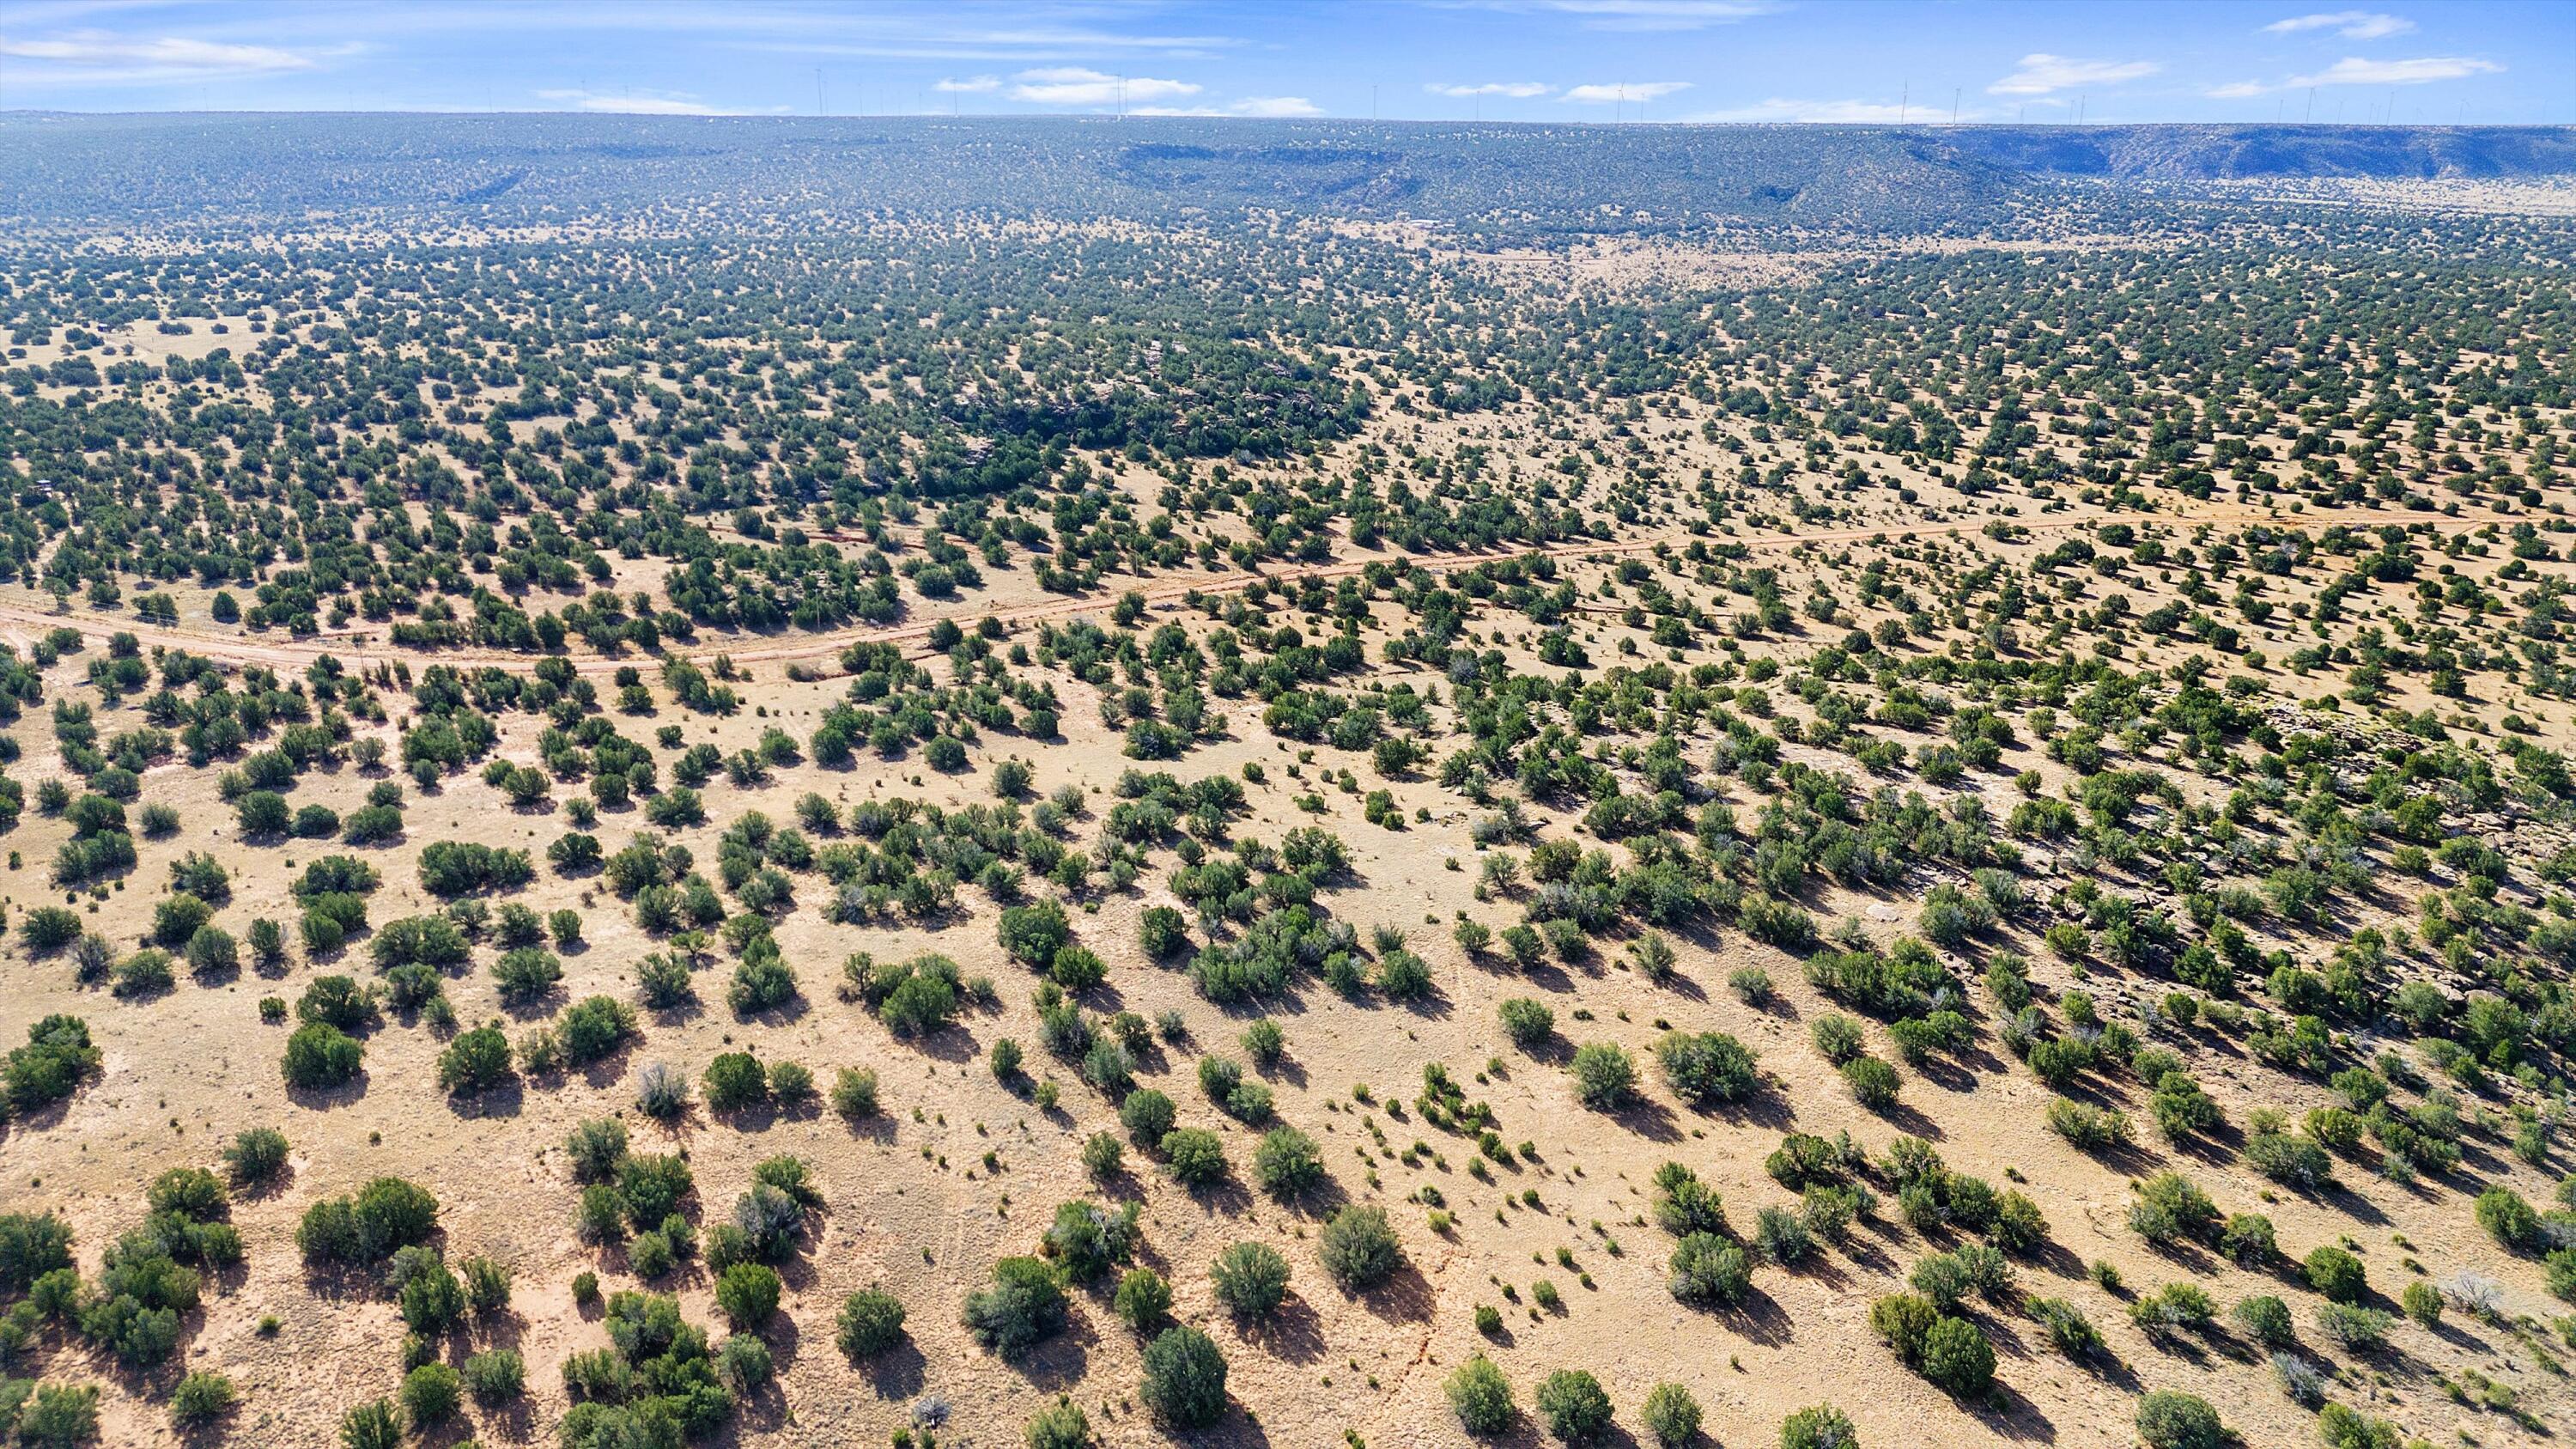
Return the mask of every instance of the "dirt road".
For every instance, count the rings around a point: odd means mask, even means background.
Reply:
[[[2447,533],[2523,521],[2519,516],[2485,514],[2433,515],[2403,510],[2357,510],[2301,515],[2223,505],[2184,514],[2095,512],[1965,520],[1732,536],[1667,531],[1614,541],[1556,545],[1540,549],[1414,557],[1396,554],[1271,570],[1164,578],[1139,590],[1149,605],[1177,603],[1191,594],[1231,594],[1264,580],[1277,584],[1360,575],[1373,563],[1407,563],[1438,574],[1502,558],[1541,555],[1563,559],[1648,552],[1665,545],[1678,550],[1696,539],[1762,552],[1906,537],[1949,536],[1979,532],[1991,522],[2005,521],[2031,533],[2059,532],[2116,523],[2235,527],[2268,523],[2303,529],[2422,524]],[[239,630],[219,633],[74,610],[60,611],[28,589],[0,589],[0,637],[22,650],[50,630],[68,625],[98,639],[118,630],[134,635],[147,650],[178,649],[228,664],[255,664],[298,673],[326,653],[357,669],[403,659],[418,667],[435,663],[530,672],[540,656],[480,648],[405,650],[383,644],[372,629],[354,629],[281,639]],[[851,642],[921,643],[937,620],[925,618],[890,626],[868,625],[817,633],[709,637],[678,653],[697,658],[724,652],[742,667],[830,661]],[[996,610],[960,610],[961,622],[992,616],[1009,626],[1106,612],[1110,598],[1090,595]],[[650,656],[573,656],[576,672],[602,678],[627,665],[651,665]]]

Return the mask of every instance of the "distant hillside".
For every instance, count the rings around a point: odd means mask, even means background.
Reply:
[[[2576,173],[2576,127],[2424,127],[2247,125],[2235,126],[2159,125],[2088,127],[1972,127],[1930,132],[1954,151],[2018,171],[2055,175],[2175,180],[2271,177],[2308,178],[2512,178]]]
[[[78,227],[398,216],[509,223],[604,215],[696,227],[738,216],[750,202],[775,212],[1112,215],[1157,219],[1249,211],[1414,216],[1525,234],[1667,229],[1738,219],[1821,227],[1921,231],[1973,226],[2042,177],[2197,179],[2250,176],[2501,177],[2576,172],[2576,131],[2563,128],[1551,126],[1066,118],[683,118],[572,116],[67,115],[0,115],[0,214],[23,224]]]

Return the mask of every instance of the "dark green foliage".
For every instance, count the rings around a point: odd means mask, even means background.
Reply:
[[[2134,1421],[2140,1439],[2150,1449],[2223,1449],[2232,1439],[2209,1402],[2187,1393],[2160,1390],[2150,1392],[2140,1399]]]
[[[1322,1184],[1325,1172],[1321,1150],[1312,1138],[1294,1128],[1282,1127],[1267,1132],[1254,1153],[1253,1179],[1272,1196],[1287,1198],[1310,1192]]]
[[[1447,1378],[1444,1387],[1446,1396],[1463,1429],[1477,1436],[1493,1436],[1508,1430],[1517,1415],[1509,1381],[1489,1359],[1479,1352],[1471,1357]]]
[[[1655,1052],[1669,1088],[1692,1106],[1705,1107],[1738,1102],[1758,1089],[1760,1082],[1754,1054],[1733,1036],[1717,1032],[1693,1034],[1674,1031],[1661,1038]]]
[[[1376,1286],[1390,1277],[1404,1260],[1401,1243],[1382,1208],[1364,1205],[1341,1208],[1326,1224],[1320,1235],[1318,1258],[1325,1270],[1346,1290],[1359,1291]]]
[[[1185,1324],[1166,1329],[1146,1350],[1140,1397],[1161,1424],[1184,1431],[1215,1423],[1225,1413],[1227,1366],[1221,1351],[1205,1333]]]
[[[382,1261],[398,1248],[421,1244],[436,1227],[439,1207],[431,1193],[399,1178],[385,1177],[373,1180],[351,1196],[317,1201],[307,1211],[297,1230],[297,1244],[307,1261],[318,1264],[370,1264]]]
[[[298,1028],[290,1037],[280,1067],[289,1085],[309,1090],[337,1088],[353,1079],[362,1067],[363,1044],[327,1022],[311,1021]]]
[[[1625,1106],[1634,1096],[1636,1075],[1633,1057],[1614,1043],[1594,1042],[1579,1047],[1574,1054],[1569,1068],[1578,1100],[1595,1111],[1611,1111]]]
[[[1610,1427],[1613,1406],[1595,1376],[1584,1370],[1558,1370],[1542,1382],[1535,1396],[1538,1410],[1553,1436],[1568,1444],[1590,1443],[1601,1437]]]
[[[5,1082],[8,1106],[21,1116],[67,1098],[100,1063],[101,1054],[92,1042],[88,1026],[81,1018],[54,1013],[28,1027],[28,1044],[11,1050],[0,1073]]]
[[[882,1353],[901,1341],[904,1331],[905,1311],[900,1301],[883,1289],[871,1287],[846,1297],[837,1320],[835,1341],[843,1354],[854,1360]]]
[[[2350,1304],[2359,1303],[2368,1292],[2364,1267],[2358,1258],[2340,1247],[2326,1245],[2313,1250],[2302,1263],[2303,1275],[2310,1288],[2336,1303]]]
[[[1173,1296],[1169,1283],[1155,1270],[1140,1267],[1128,1270],[1121,1278],[1113,1297],[1114,1311],[1132,1331],[1142,1334],[1155,1332],[1169,1320]]]
[[[1218,1255],[1210,1270],[1216,1299],[1234,1313],[1256,1319],[1268,1316],[1284,1301],[1291,1270],[1285,1258],[1266,1244],[1250,1241],[1235,1243]]]
[[[1061,1331],[1066,1319],[1066,1300],[1056,1270],[1038,1257],[1009,1257],[994,1264],[991,1286],[968,1296],[964,1309],[964,1323],[979,1344],[1008,1358]]]

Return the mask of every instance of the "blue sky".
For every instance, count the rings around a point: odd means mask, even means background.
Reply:
[[[1843,121],[2121,121],[2576,122],[2576,4],[2521,0],[2344,6],[2340,0],[1856,3],[1785,0],[1317,0],[1297,3],[741,0],[591,3],[587,0],[230,0],[0,0],[0,110],[537,110],[681,114],[1104,113],[1612,122]]]

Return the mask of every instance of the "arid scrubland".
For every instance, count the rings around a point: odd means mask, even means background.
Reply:
[[[2570,778],[2570,227],[2428,191],[2000,183],[1960,161],[1942,214],[1781,216],[1747,203],[1615,217],[1397,183],[1429,150],[1350,159],[1386,183],[1346,216],[1265,177],[1311,174],[1247,149],[1231,204],[1175,215],[1155,146],[1129,146],[1098,216],[1034,181],[1027,205],[856,207],[706,161],[656,216],[596,221],[531,178],[430,206],[202,215],[154,176],[84,231],[66,211],[0,249],[1,904],[0,1410],[28,1444],[1114,1445],[1780,1444],[2375,1445],[2536,1443],[2576,1428],[2576,1191],[2565,1071],[2576,1042],[2576,778]],[[463,150],[420,173],[480,187]]]

